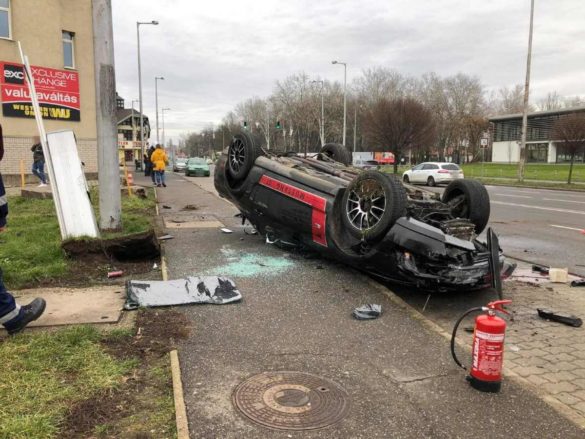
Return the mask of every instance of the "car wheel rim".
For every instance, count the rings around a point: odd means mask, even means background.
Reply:
[[[231,169],[235,172],[238,173],[243,166],[245,161],[245,147],[244,142],[239,139],[235,139],[230,147],[229,156],[229,161]]]
[[[373,179],[366,179],[361,181],[350,193],[347,200],[346,210],[346,214],[349,221],[355,228],[362,231],[370,229],[377,225],[381,220],[385,212],[386,204],[386,199],[383,187],[379,182]]]

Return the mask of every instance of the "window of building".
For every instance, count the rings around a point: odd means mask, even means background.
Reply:
[[[74,32],[62,31],[63,54],[64,56],[64,68],[75,68],[74,49]]]
[[[547,162],[548,154],[548,143],[538,143],[536,144],[530,144],[526,145],[527,153],[527,162]]]
[[[11,39],[11,28],[10,5],[10,0],[0,0],[0,38],[4,38]]]

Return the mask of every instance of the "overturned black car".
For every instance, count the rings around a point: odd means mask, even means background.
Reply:
[[[234,136],[217,163],[214,179],[215,186],[220,195],[230,200],[268,241],[307,247],[382,279],[434,291],[461,289],[478,289],[496,285],[513,271],[514,265],[507,263],[500,251],[496,235],[489,230],[486,244],[475,239],[487,225],[490,212],[489,196],[484,186],[475,180],[457,179],[448,185],[441,198],[438,194],[405,184],[395,177],[378,171],[363,171],[350,167],[351,154],[340,144],[326,144],[313,158],[305,158],[292,154],[275,155],[263,149],[260,142],[247,131]]]

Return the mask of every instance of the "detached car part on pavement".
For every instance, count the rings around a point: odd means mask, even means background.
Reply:
[[[220,195],[232,201],[256,229],[270,241],[292,243],[312,249],[382,279],[435,291],[459,289],[477,289],[493,286],[495,278],[508,277],[516,266],[505,261],[499,246],[491,252],[488,244],[480,242],[476,237],[487,227],[490,211],[489,196],[484,186],[475,180],[455,180],[447,186],[442,197],[438,194],[403,183],[394,176],[375,171],[361,171],[351,167],[351,154],[340,144],[327,144],[312,158],[303,158],[292,154],[276,155],[262,149],[260,141],[248,132],[242,132],[234,137],[217,162],[214,179],[215,186]]]

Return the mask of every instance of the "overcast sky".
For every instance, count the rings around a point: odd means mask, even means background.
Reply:
[[[216,124],[239,102],[253,96],[265,97],[271,93],[276,80],[303,71],[312,76],[343,81],[343,67],[330,64],[333,59],[348,63],[348,83],[364,69],[379,66],[394,68],[404,74],[417,76],[431,70],[445,77],[459,72],[479,76],[488,89],[523,83],[525,76],[530,0],[290,0],[286,1],[244,0],[112,0],[113,10],[117,88],[129,108],[131,99],[138,99],[136,21],[159,20],[159,26],[140,26],[144,109],[154,130],[155,116],[154,76],[165,76],[165,81],[159,81],[159,108],[170,107],[165,117],[166,136],[177,139],[180,133],[199,130],[212,123]],[[531,102],[555,90],[564,96],[585,95],[585,8],[582,0],[536,0],[534,25]]]

